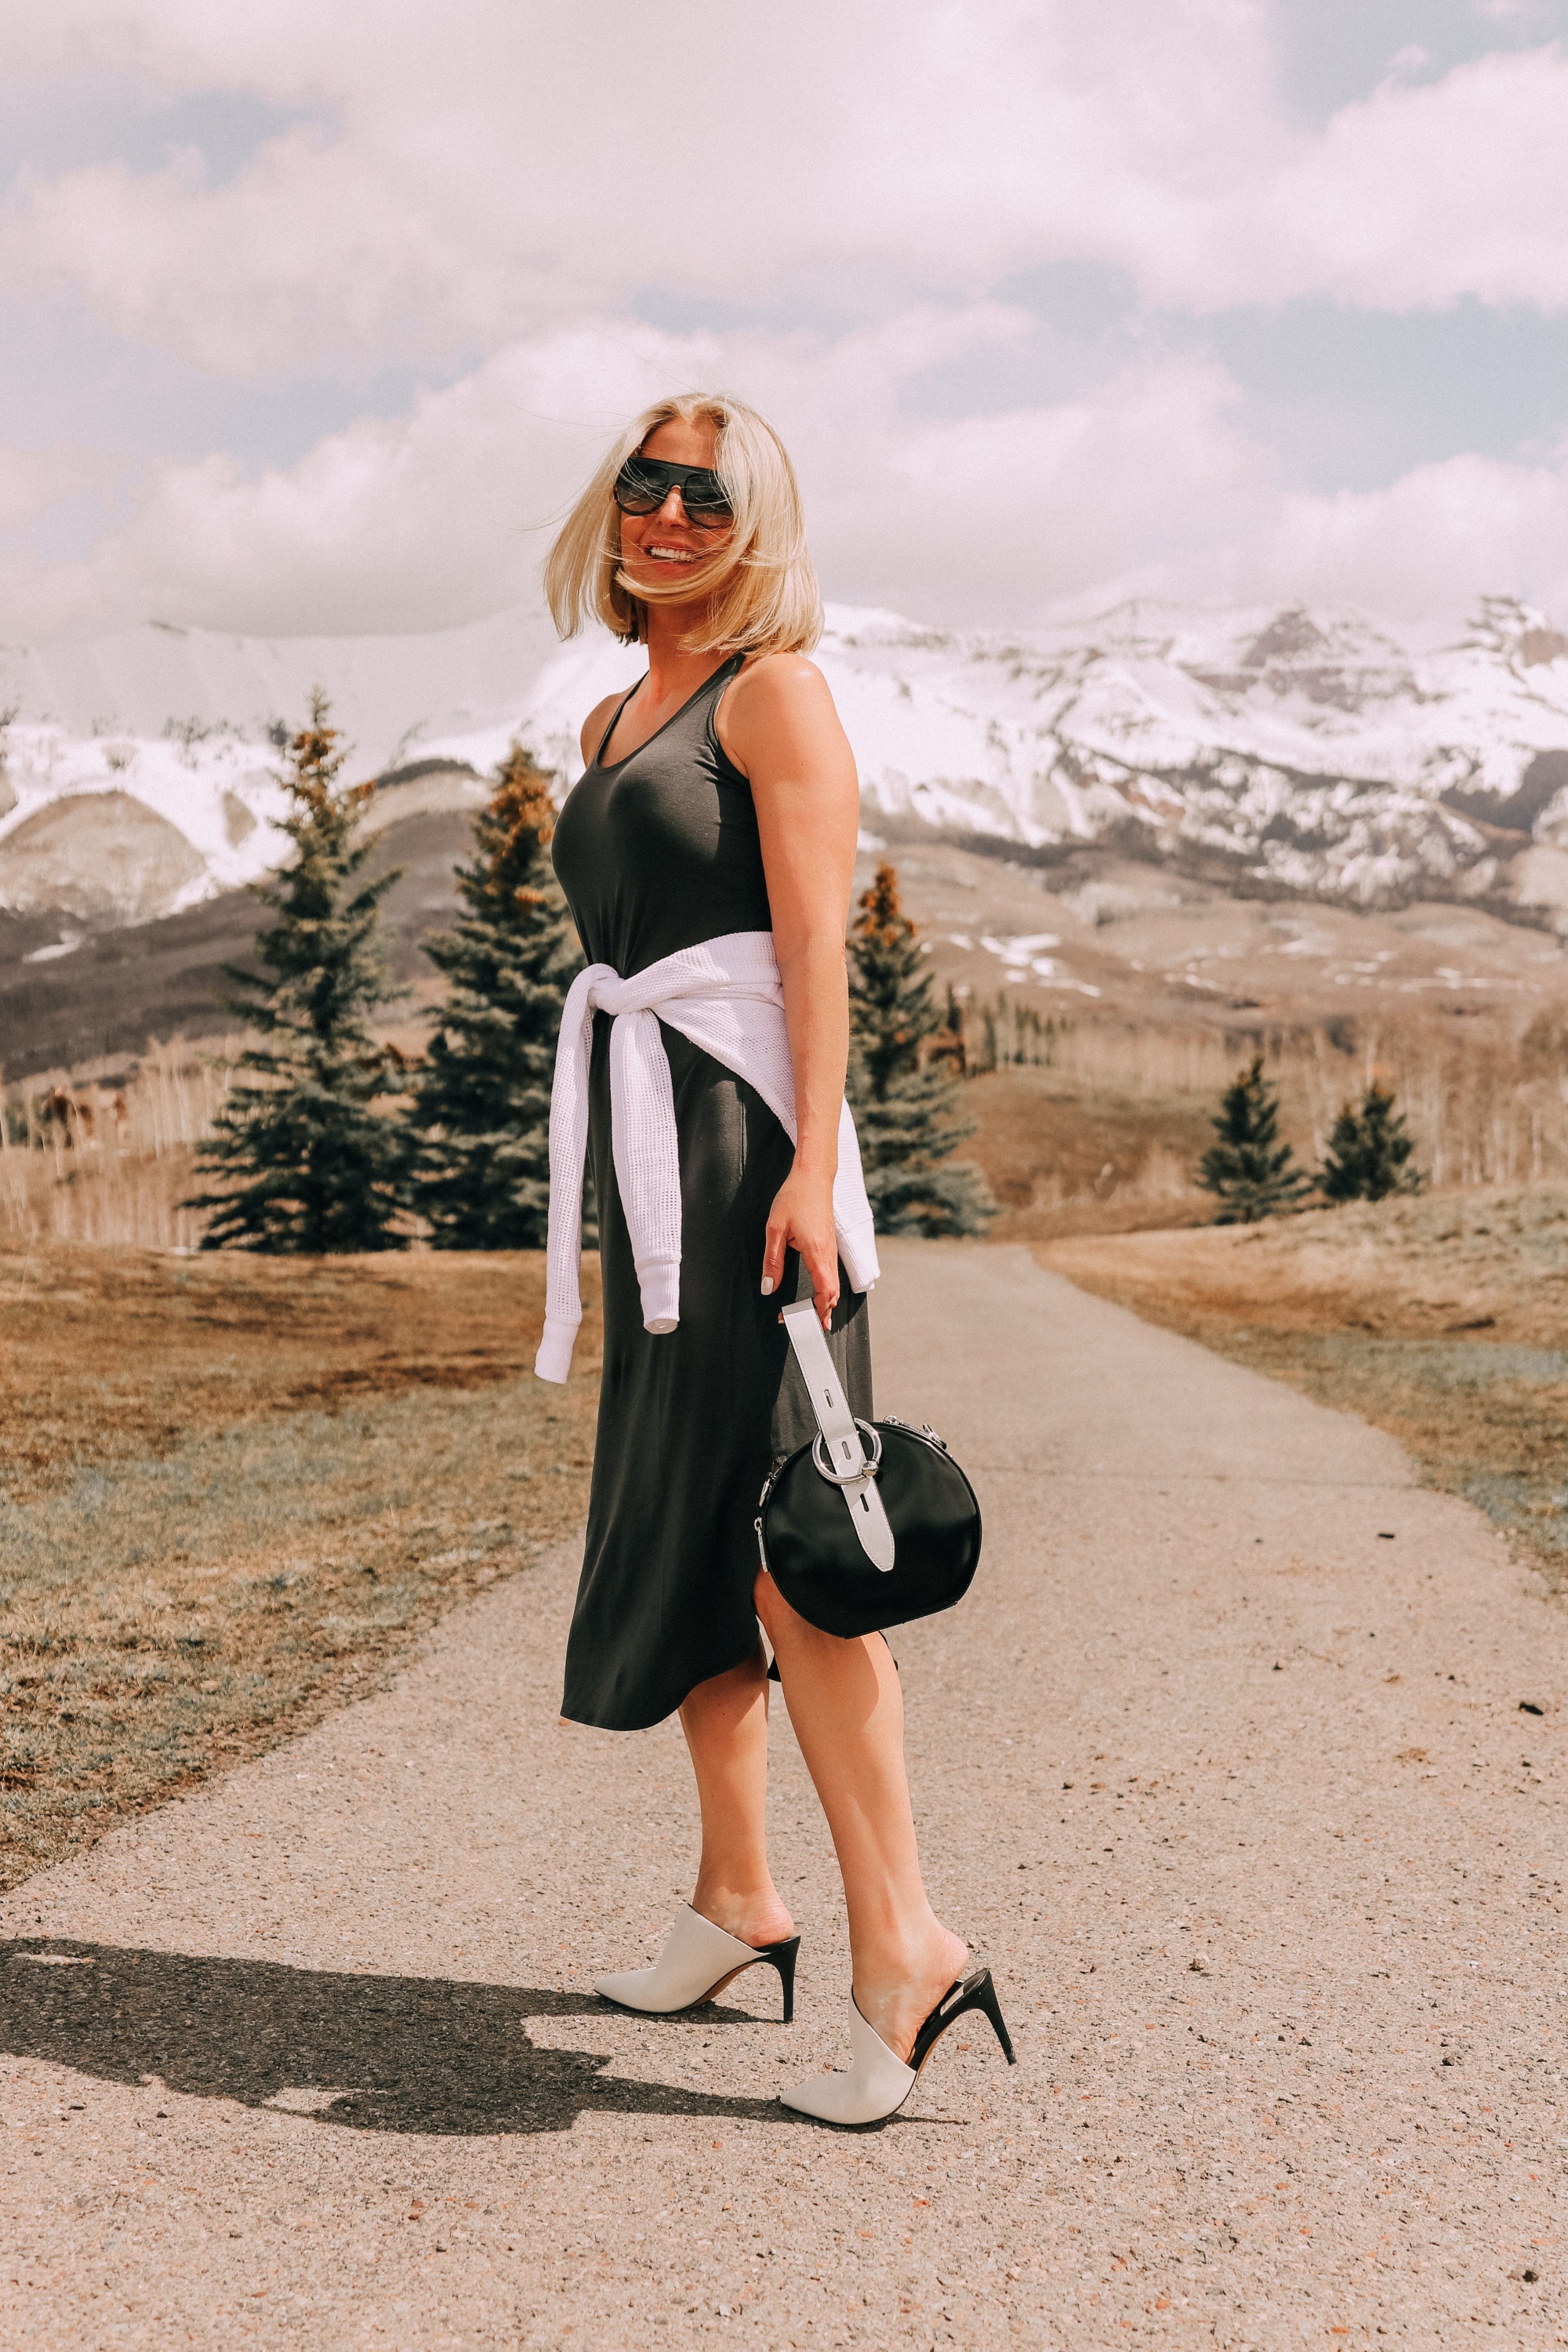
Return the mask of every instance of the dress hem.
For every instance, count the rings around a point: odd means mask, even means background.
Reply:
[[[658,1727],[676,1715],[690,1693],[703,1683],[733,1670],[763,1646],[762,1628],[759,1620],[756,1633],[751,1645],[726,1664],[714,1666],[709,1672],[697,1675],[673,1702],[660,1714],[635,1722],[611,1722],[594,1716],[573,1712],[563,1694],[559,1720],[582,1727],[614,1731],[637,1732]]]

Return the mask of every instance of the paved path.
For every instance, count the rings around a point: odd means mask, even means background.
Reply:
[[[600,2009],[589,1977],[651,1952],[693,1865],[687,1768],[675,1727],[632,1738],[560,1727],[554,1715],[573,1562],[522,1576],[448,1622],[394,1689],[25,1887],[4,1906],[10,1957],[0,1971],[5,2223],[0,2341],[49,2347],[478,2347],[1304,2345],[1546,2347],[1564,2343],[1564,1625],[1467,1507],[1419,1489],[1393,1443],[1077,1292],[1012,1250],[901,1245],[875,1306],[882,1405],[934,1421],[973,1472],[989,1516],[986,1567],[963,1610],[900,1635],[919,1812],[938,1903],[994,1958],[1022,2057],[1010,2077],[979,2031],[932,2063],[913,2114],[879,2136],[842,2137],[787,2120],[769,2098],[777,2082],[842,2055],[847,1952],[826,1843],[781,1709],[775,1717],[777,1863],[806,1937],[799,2021],[788,2032],[735,1996],[689,2021],[644,2023]]]

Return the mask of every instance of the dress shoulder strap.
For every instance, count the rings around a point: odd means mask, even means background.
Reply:
[[[729,657],[708,683],[704,690],[711,698],[707,703],[704,719],[705,733],[714,751],[737,776],[740,772],[733,766],[718,738],[717,728],[718,712],[725,692],[739,674],[747,657],[746,649],[742,648]]]
[[[605,747],[612,735],[620,717],[635,694],[645,680],[639,678],[616,705],[610,720],[600,737],[594,757],[593,764],[596,766],[600,763]]]

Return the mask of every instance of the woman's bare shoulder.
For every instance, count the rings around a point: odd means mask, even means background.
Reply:
[[[837,726],[836,708],[828,683],[817,665],[803,653],[769,653],[747,661],[720,702],[720,736],[729,749],[731,740],[742,756],[763,736],[776,736],[780,730],[817,730]]]
[[[819,667],[808,656],[796,652],[771,652],[749,659],[735,678],[731,693],[731,698],[776,708],[786,704],[825,699],[831,703],[831,691]]]
[[[799,652],[765,655],[745,665],[721,702],[718,719],[721,744],[741,772],[756,783],[783,766],[795,770],[802,761],[816,774],[854,778],[854,763],[827,681],[816,663]]]
[[[584,766],[591,764],[601,746],[612,716],[623,698],[623,693],[616,691],[605,696],[589,713],[583,725],[580,736],[580,746]]]

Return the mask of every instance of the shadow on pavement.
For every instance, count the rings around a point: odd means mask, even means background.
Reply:
[[[321,2122],[381,2132],[477,2135],[570,2130],[579,2114],[598,2112],[726,2120],[791,2121],[774,2100],[721,2097],[603,2074],[610,2059],[589,2052],[536,2047],[525,2031],[529,2018],[610,2014],[595,1996],[464,1981],[307,1970],[269,1962],[219,1958],[42,1937],[0,1943],[0,2050],[132,2086],[153,2077],[171,2092],[284,2108]],[[728,2021],[736,2012],[707,2011],[713,2022]]]

